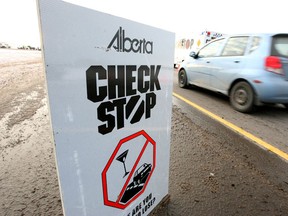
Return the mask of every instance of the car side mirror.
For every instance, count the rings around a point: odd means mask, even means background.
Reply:
[[[196,52],[192,51],[193,52],[190,52],[189,56],[193,58],[197,58],[197,56],[198,56]]]

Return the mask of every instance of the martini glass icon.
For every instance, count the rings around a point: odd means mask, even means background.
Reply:
[[[123,178],[130,172],[127,172],[125,162],[128,152],[128,150],[125,151],[115,159],[123,163],[124,169],[125,174],[124,174]]]

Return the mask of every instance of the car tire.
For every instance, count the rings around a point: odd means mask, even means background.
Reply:
[[[232,88],[230,94],[230,103],[232,107],[236,110],[240,112],[247,113],[252,112],[254,109],[254,92],[251,86],[247,82],[243,81],[236,83]]]
[[[178,74],[178,83],[179,87],[184,88],[188,87],[187,86],[187,77],[186,73],[184,69],[181,69]]]

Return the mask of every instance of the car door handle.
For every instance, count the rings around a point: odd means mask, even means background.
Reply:
[[[210,61],[205,62],[208,63],[210,63]]]
[[[239,60],[235,60],[234,63],[239,63],[240,61]]]

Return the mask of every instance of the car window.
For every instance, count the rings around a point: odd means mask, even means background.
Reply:
[[[277,35],[273,37],[272,48],[272,50],[271,55],[276,56],[288,57],[288,35]]]
[[[207,57],[212,57],[217,55],[220,48],[221,48],[221,44],[222,45],[224,40],[222,39],[218,40],[212,42],[206,46],[201,49],[198,54],[198,55],[200,58]]]
[[[255,51],[259,46],[261,39],[260,37],[253,37],[250,49],[249,48],[249,53],[251,53]]]
[[[229,38],[224,48],[221,56],[240,56],[244,55],[248,41],[249,37],[247,36],[241,36],[237,37],[233,37]]]

